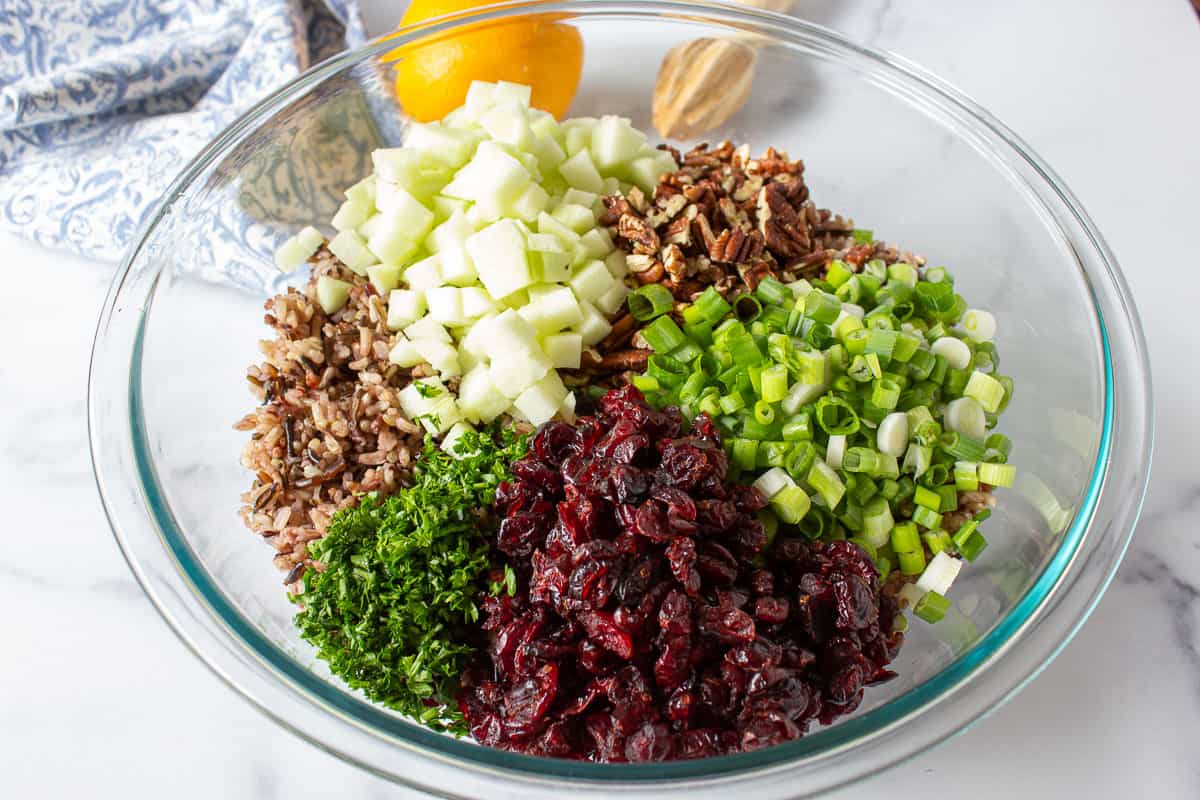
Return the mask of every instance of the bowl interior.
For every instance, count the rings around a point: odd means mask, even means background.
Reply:
[[[1075,249],[1028,185],[994,154],[971,121],[926,102],[848,51],[837,52],[815,38],[781,34],[754,39],[759,54],[754,89],[745,107],[707,139],[747,141],[756,152],[772,145],[804,160],[814,202],[848,216],[880,238],[952,269],[969,304],[993,310],[999,323],[1000,371],[1013,377],[1017,391],[999,429],[1014,440],[1013,461],[1022,477],[1015,489],[999,491],[999,506],[984,527],[990,546],[954,585],[955,612],[937,626],[914,622],[895,667],[900,677],[869,690],[859,711],[830,728],[778,749],[794,759],[855,741],[940,698],[948,669],[961,676],[1008,642],[1019,616],[1039,604],[1066,564],[1085,527],[1102,472],[1110,380],[1103,329]],[[228,139],[211,163],[175,197],[137,256],[137,271],[155,276],[138,333],[129,388],[139,475],[164,541],[197,593],[238,642],[303,693],[380,735],[471,760],[542,772],[628,779],[640,776],[635,767],[580,768],[496,753],[432,734],[359,699],[329,675],[291,626],[292,607],[271,561],[272,547],[245,530],[236,511],[251,478],[237,463],[245,436],[231,427],[253,405],[243,376],[264,334],[262,302],[287,282],[272,266],[273,247],[305,224],[326,226],[346,187],[370,171],[370,150],[402,143],[404,113],[391,92],[390,65],[378,57],[399,40],[364,50],[316,73]],[[669,47],[691,38],[744,34],[734,22],[700,14],[659,16],[624,9],[558,19],[579,29],[585,44],[584,73],[570,115],[622,114],[648,131],[656,68]],[[701,775],[751,762],[735,758],[671,766],[683,775]],[[434,27],[412,39],[419,43],[445,34]],[[510,18],[485,23],[501,35]]]

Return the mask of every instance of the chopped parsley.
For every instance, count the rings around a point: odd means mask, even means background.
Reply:
[[[428,437],[412,485],[383,500],[375,492],[364,496],[358,505],[335,513],[324,538],[309,544],[310,554],[325,570],[307,569],[303,579],[304,591],[292,599],[304,607],[295,617],[301,636],[318,649],[318,656],[353,689],[436,730],[465,735],[466,726],[452,699],[462,671],[475,649],[466,629],[479,618],[476,600],[485,589],[489,561],[478,509],[493,502],[497,485],[508,476],[509,465],[526,454],[527,438],[508,430],[495,434],[467,432],[455,444],[455,457],[442,452]],[[501,589],[515,591],[515,576],[506,574]]]

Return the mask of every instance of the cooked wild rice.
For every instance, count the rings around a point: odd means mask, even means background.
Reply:
[[[389,494],[405,483],[423,440],[419,426],[408,420],[399,407],[397,392],[410,382],[414,371],[387,362],[391,335],[386,325],[386,301],[367,281],[351,272],[323,246],[311,259],[312,277],[302,292],[293,288],[265,302],[265,320],[277,335],[259,343],[266,361],[248,368],[248,381],[261,406],[238,422],[235,428],[252,433],[242,453],[242,464],[256,475],[250,490],[242,494],[242,515],[248,527],[275,546],[275,565],[288,573],[284,583],[294,584],[308,563],[306,543],[322,536],[334,511],[355,504],[355,493],[377,490]],[[348,305],[331,316],[325,314],[316,300],[315,283],[324,274],[353,284]]]

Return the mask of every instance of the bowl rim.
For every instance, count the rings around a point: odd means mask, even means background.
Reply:
[[[1112,254],[1082,207],[1057,176],[1011,131],[955,88],[902,58],[856,44],[827,28],[779,14],[704,2],[613,0],[573,0],[569,3],[546,1],[502,4],[448,16],[406,28],[321,63],[255,105],[214,140],[178,176],[145,223],[112,282],[97,329],[89,381],[89,438],[97,484],[115,537],[140,584],[170,626],[207,665],[265,713],[308,740],[378,773],[378,766],[292,722],[281,711],[267,707],[246,688],[245,675],[198,643],[195,629],[185,630],[177,607],[168,601],[129,542],[129,531],[139,516],[170,553],[179,575],[225,631],[288,684],[299,701],[318,704],[325,716],[363,735],[365,728],[388,734],[391,744],[437,759],[460,758],[456,765],[525,780],[532,786],[553,779],[596,781],[610,792],[614,781],[635,785],[665,781],[697,782],[769,773],[838,756],[909,724],[1011,655],[1018,635],[1038,625],[1076,559],[1094,520],[1103,491],[1128,480],[1113,481],[1113,451],[1122,432],[1142,441],[1125,448],[1142,459],[1134,466],[1133,491],[1116,511],[1114,555],[1097,581],[1089,586],[1066,633],[1057,632],[1045,656],[1034,660],[955,723],[913,738],[912,747],[892,749],[886,765],[943,739],[983,716],[1029,681],[1064,646],[1095,605],[1127,547],[1146,488],[1152,438],[1152,403],[1149,379],[1141,380],[1143,418],[1116,429],[1117,370],[1147,376],[1148,362],[1139,318]],[[117,422],[102,415],[102,365],[121,362],[107,333],[145,244],[174,201],[224,153],[283,106],[342,69],[414,39],[451,30],[463,24],[501,19],[525,13],[552,13],[602,18],[675,16],[756,31],[793,44],[828,48],[833,57],[857,57],[895,83],[893,91],[907,90],[964,117],[965,126],[993,136],[1038,177],[1063,206],[1104,270],[1097,276],[1078,266],[1090,280],[1104,360],[1104,429],[1090,486],[1061,546],[1021,601],[987,635],[930,679],[883,706],[793,742],[760,751],[696,761],[649,765],[595,765],[536,758],[481,748],[417,728],[315,676],[259,633],[212,583],[181,534],[157,485],[140,412],[140,358],[149,303],[143,308],[123,363],[128,370],[127,435],[142,505],[140,515],[114,490],[114,446],[106,435]],[[1114,345],[1132,350],[1134,362],[1123,365],[1111,357]],[[1098,288],[1110,290],[1116,313],[1106,317]],[[385,776],[432,788],[413,776],[383,770]],[[1136,411],[1139,397],[1129,396],[1129,407]],[[1123,336],[1110,340],[1110,325]],[[1106,278],[1109,284],[1097,288],[1096,278]],[[828,783],[825,789],[858,776]]]

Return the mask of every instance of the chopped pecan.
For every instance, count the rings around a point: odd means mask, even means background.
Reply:
[[[639,273],[644,272],[653,268],[657,262],[653,256],[646,254],[631,254],[626,257],[627,268],[633,273]]]
[[[654,261],[650,268],[634,274],[637,281],[643,285],[651,283],[661,282],[665,273],[664,265],[658,261]]]
[[[659,246],[659,238],[657,234],[645,219],[629,214],[623,214],[617,222],[617,232],[619,236],[629,242],[635,254],[652,254],[657,253]]]
[[[692,243],[691,227],[692,221],[698,214],[698,208],[694,205],[689,205],[681,215],[675,217],[667,226],[663,232],[663,240],[668,243],[678,245],[684,248],[690,247]]]
[[[708,253],[712,261],[735,264],[747,261],[754,255],[755,240],[741,229],[737,228],[730,228],[721,232],[711,246]]]
[[[619,195],[609,195],[603,197],[603,203],[606,209],[600,219],[600,223],[606,226],[611,226],[616,224],[621,217],[635,213],[633,208],[627,199]]]
[[[716,244],[717,238],[712,229],[708,219],[703,214],[698,214],[694,220],[694,224],[697,231],[707,253],[712,257],[712,252]]]
[[[767,248],[777,256],[786,259],[803,255],[808,251],[811,241],[807,228],[787,199],[779,185],[775,183],[768,183],[760,192],[757,205],[759,229],[763,236]]]
[[[755,261],[738,265],[739,274],[749,290],[755,290],[761,281],[767,277],[775,275],[771,266],[765,259],[757,259]]]
[[[626,345],[635,332],[638,326],[637,320],[630,314],[626,313],[612,323],[612,330],[599,345],[599,349],[603,352],[609,352]]]
[[[672,243],[667,245],[662,249],[661,256],[664,267],[667,273],[676,278],[680,278],[686,276],[688,272],[688,267],[686,259],[683,252],[678,245]]]
[[[620,372],[628,370],[643,370],[652,351],[641,349],[627,349],[621,351],[610,353],[600,356],[590,349],[583,352],[581,359],[581,367],[586,370],[601,372]]]
[[[649,211],[649,202],[640,188],[634,185],[625,196],[630,204],[639,214],[644,215]]]

